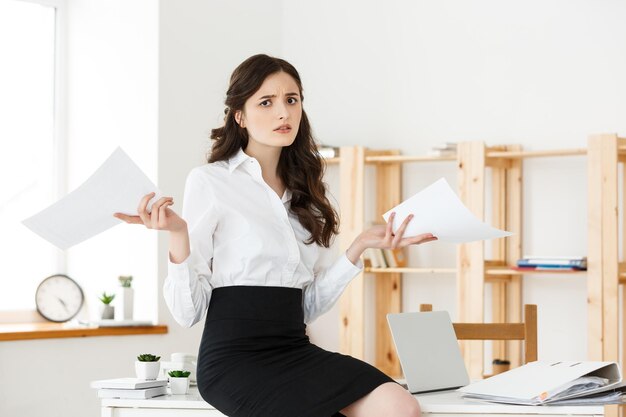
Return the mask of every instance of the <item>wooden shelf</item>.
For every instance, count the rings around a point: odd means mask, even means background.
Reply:
[[[371,274],[367,279],[375,281],[376,324],[375,366],[389,374],[396,374],[400,369],[385,319],[386,314],[402,311],[402,275],[447,274],[456,274],[457,312],[459,322],[483,322],[485,314],[485,283],[491,284],[491,316],[494,322],[521,322],[523,282],[525,277],[534,275],[584,277],[587,284],[588,338],[588,360],[618,361],[619,291],[626,300],[626,285],[626,263],[619,263],[619,256],[626,260],[626,249],[618,250],[618,214],[622,219],[622,235],[626,233],[624,213],[618,210],[618,194],[626,195],[626,174],[618,172],[618,164],[626,164],[626,139],[613,134],[590,135],[586,148],[547,150],[523,150],[520,145],[506,144],[488,147],[481,141],[458,142],[455,155],[441,156],[414,156],[400,155],[398,150],[372,150],[359,146],[342,148],[339,160],[342,218],[341,246],[346,248],[363,231],[365,222],[366,190],[376,190],[374,215],[381,214],[402,201],[402,170],[405,162],[454,162],[457,169],[457,183],[459,198],[476,217],[483,220],[489,203],[491,207],[491,223],[493,227],[518,232],[506,239],[495,239],[491,245],[491,260],[485,260],[485,245],[474,242],[458,245],[455,268],[366,268],[365,272]],[[526,158],[550,157],[557,158],[570,156],[587,158],[588,202],[587,218],[589,271],[535,270],[517,270],[510,267],[522,257],[523,183],[523,163]],[[364,309],[365,291],[363,279],[352,280],[342,297],[340,308],[340,351],[360,358],[364,358],[365,332]],[[462,342],[462,353],[471,378],[478,378],[483,374],[484,350],[482,343]],[[522,363],[522,344],[496,341],[492,346],[492,357],[506,357],[514,368]],[[366,187],[366,167],[369,163],[375,170],[375,180]],[[621,361],[626,363],[626,350]],[[625,311],[622,322],[626,323]],[[486,189],[491,191],[488,199]]]
[[[417,156],[395,155],[378,155],[374,156],[365,156],[365,163],[381,163],[414,162],[429,162],[452,161],[456,161],[457,158],[456,155],[442,156]]]
[[[555,274],[559,275],[566,274],[572,274],[576,275],[585,274],[587,273],[586,269],[581,271],[577,270],[518,270],[505,266],[500,267],[490,267],[485,270],[485,275],[516,275],[551,274]]]
[[[165,325],[143,326],[111,327],[79,326],[62,323],[28,323],[24,324],[4,324],[0,325],[0,341],[26,340],[37,339],[79,337],[102,336],[138,335],[145,334],[164,334],[168,333],[168,327]]]
[[[486,158],[498,158],[515,159],[519,158],[542,157],[550,157],[573,156],[587,155],[587,149],[581,149],[548,150],[526,151],[486,151]]]
[[[425,274],[452,273],[456,273],[458,269],[454,268],[423,268],[401,267],[394,267],[378,268],[368,267],[364,269],[364,272],[369,273],[402,273]]]

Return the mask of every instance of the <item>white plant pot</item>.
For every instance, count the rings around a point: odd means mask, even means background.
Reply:
[[[124,320],[133,320],[134,296],[134,292],[133,288],[129,287],[122,287],[121,290],[120,297],[118,301],[119,311],[119,316]]]
[[[170,384],[171,394],[176,395],[183,395],[188,393],[189,387],[189,377],[169,377]]]
[[[101,319],[114,319],[114,317],[115,311],[114,306],[111,305],[101,304],[100,309],[100,313]]]
[[[157,379],[159,373],[160,367],[160,362],[156,361],[157,362],[149,362],[135,361],[135,367],[136,375],[138,379],[149,380],[153,380]]]

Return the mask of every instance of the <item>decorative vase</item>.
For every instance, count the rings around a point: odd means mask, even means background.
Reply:
[[[183,395],[188,393],[189,387],[189,377],[169,377],[170,384],[171,394],[176,395]]]
[[[134,289],[130,287],[122,287],[119,301],[120,313],[121,319],[128,320],[133,320],[134,296]]]
[[[114,319],[114,317],[115,311],[114,306],[107,304],[102,304],[100,307],[100,311],[101,319]]]
[[[149,362],[135,361],[135,367],[136,375],[138,379],[149,380],[156,380],[159,373],[160,367],[160,362],[156,361],[157,362]]]

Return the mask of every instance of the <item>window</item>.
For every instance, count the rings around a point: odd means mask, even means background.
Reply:
[[[2,278],[0,285],[0,315],[6,315],[7,311],[35,310],[34,295],[37,284],[52,271],[61,272],[64,266],[64,254],[22,225],[21,221],[52,203],[62,191],[63,175],[58,162],[63,148],[60,132],[61,108],[54,103],[60,103],[58,60],[60,40],[59,19],[59,3],[48,1],[37,2],[9,0],[0,2],[0,92],[0,111],[2,121],[0,125],[0,237],[0,258],[2,262]]]

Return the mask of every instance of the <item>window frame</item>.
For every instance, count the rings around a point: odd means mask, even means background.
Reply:
[[[52,194],[56,200],[67,193],[67,157],[68,153],[67,144],[67,61],[66,57],[67,49],[67,13],[66,0],[13,0],[28,3],[32,3],[55,9],[54,25],[54,48],[53,107],[53,173],[56,184]],[[47,321],[37,313],[36,309],[28,309],[24,309],[0,311],[0,324],[13,323],[34,323]],[[56,261],[56,270],[63,274],[67,269],[67,258],[66,251],[57,250]]]

